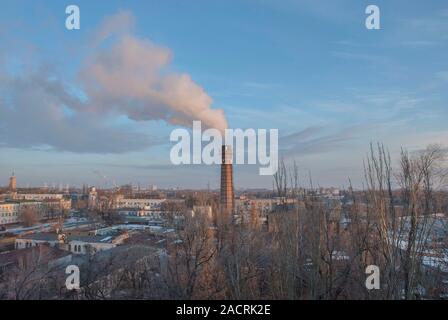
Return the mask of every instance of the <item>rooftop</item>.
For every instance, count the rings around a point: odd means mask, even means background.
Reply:
[[[28,258],[35,258],[40,261],[44,261],[48,262],[52,260],[58,259],[66,256],[71,255],[71,253],[57,248],[44,245],[39,245],[41,246],[28,248],[21,250],[17,250],[0,254],[0,266],[4,266],[12,264],[17,263],[19,259]]]
[[[114,237],[106,235],[101,236],[97,235],[70,235],[66,237],[67,241],[77,241],[93,243],[111,243]],[[41,241],[57,241],[58,239],[57,234],[53,233],[36,233],[22,236],[18,239],[25,239]]]

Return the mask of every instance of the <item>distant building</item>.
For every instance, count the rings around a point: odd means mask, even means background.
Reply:
[[[213,219],[213,211],[211,206],[193,206],[192,215],[194,217],[196,215],[207,217],[209,219]]]
[[[2,202],[4,203],[0,203],[0,225],[3,225],[15,223],[19,222],[19,210],[20,204],[15,202]]]
[[[159,220],[163,218],[163,205],[167,199],[133,199],[119,198],[114,202],[114,207],[117,211],[120,216],[144,218],[143,219]]]
[[[16,201],[9,201],[0,203],[0,225],[11,224],[21,222],[21,213],[25,210],[30,209],[35,211],[38,220],[43,218],[44,214],[44,208],[42,202],[30,201],[20,201],[14,200]]]
[[[162,216],[161,211],[157,211],[141,209],[135,208],[137,209],[118,209],[118,214],[122,216],[135,217],[141,217],[153,219],[162,219]]]
[[[100,251],[108,250],[122,243],[128,237],[127,233],[114,236],[110,235],[78,235],[74,234],[70,235],[51,233],[38,233],[34,234],[26,235],[16,239],[15,244],[15,249],[24,249],[33,247],[44,244],[48,244],[52,247],[57,247],[63,250],[69,251],[74,254],[94,254]]]
[[[64,195],[62,194],[38,194],[26,193],[24,194],[17,194],[17,199],[26,200],[36,201],[51,200],[60,200],[64,198]]]
[[[98,194],[95,187],[91,187],[93,188],[90,188],[88,196],[88,208],[90,209],[94,209],[97,207],[98,199]]]
[[[49,217],[51,212],[51,214],[61,214],[65,212],[68,212],[71,208],[71,199],[67,199],[55,200],[47,199],[49,200],[43,200],[42,202],[45,212]]]
[[[42,202],[45,207],[47,211],[55,212],[59,212],[66,211],[70,210],[72,206],[72,202],[70,198],[65,197],[65,195],[61,194],[32,194],[26,193],[28,194],[17,194],[15,198],[17,200],[35,201]]]
[[[15,191],[17,188],[17,183],[16,178],[14,174],[14,173],[13,171],[12,175],[9,180],[9,190],[11,191]]]
[[[17,223],[22,222],[22,218],[21,213],[28,209],[34,211],[36,215],[36,219],[39,220],[46,218],[51,218],[66,211],[70,210],[71,206],[71,199],[48,199],[40,201],[32,200],[28,200],[21,198],[22,199],[8,200],[0,203],[0,225],[4,225]]]
[[[122,199],[117,199],[116,204],[116,208],[119,209],[126,209],[124,208],[131,209],[143,209],[149,211],[161,211],[162,207],[162,204],[167,200],[165,199],[132,199],[120,198]]]

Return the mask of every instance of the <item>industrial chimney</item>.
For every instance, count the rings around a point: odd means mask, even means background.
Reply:
[[[221,185],[220,198],[221,212],[225,214],[231,215],[233,211],[234,205],[234,195],[233,178],[232,155],[232,150],[231,146],[227,145],[222,145],[222,153],[221,176]]]

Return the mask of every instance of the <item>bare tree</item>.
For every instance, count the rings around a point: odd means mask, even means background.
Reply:
[[[37,222],[38,222],[39,218],[37,210],[34,207],[26,206],[22,208],[21,209],[20,214],[21,220],[26,227],[34,226]]]

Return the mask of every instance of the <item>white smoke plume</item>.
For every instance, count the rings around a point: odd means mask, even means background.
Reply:
[[[222,131],[227,125],[223,111],[211,108],[212,100],[208,94],[186,74],[171,72],[169,66],[173,54],[169,49],[131,35],[135,23],[133,15],[129,12],[121,12],[104,20],[101,25],[92,32],[87,51],[82,51],[81,65],[74,65],[76,78],[69,78],[55,71],[59,66],[50,67],[53,63],[45,63],[36,50],[26,50],[15,46],[15,40],[9,44],[1,43],[7,50],[0,50],[0,147],[31,148],[68,151],[78,153],[122,153],[141,150],[157,144],[165,143],[169,140],[158,136],[158,132],[150,133],[144,121],[153,120],[162,120],[175,125],[191,126],[194,120],[201,120],[204,127],[216,128]],[[23,68],[11,68],[8,63],[12,60],[23,60]],[[124,115],[133,121],[127,122],[115,121]],[[77,60],[77,55],[69,60]]]
[[[91,112],[115,112],[123,114],[136,121],[153,120],[164,120],[172,124],[178,125],[191,126],[193,120],[200,120],[205,127],[215,128],[223,132],[228,125],[222,109],[211,109],[212,100],[202,87],[195,83],[188,74],[175,73],[168,70],[172,56],[172,52],[168,48],[156,45],[148,40],[139,38],[126,31],[126,26],[132,27],[134,23],[132,16],[129,12],[122,12],[104,20],[97,33],[95,50],[87,59],[80,73],[80,78],[89,99],[88,107]]]

